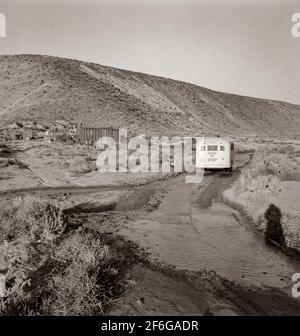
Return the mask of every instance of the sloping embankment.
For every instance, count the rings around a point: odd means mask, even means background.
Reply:
[[[287,250],[294,250],[300,252],[300,212],[299,208],[300,192],[300,147],[295,145],[268,145],[258,148],[250,164],[242,172],[240,176],[231,189],[225,191],[224,196],[227,200],[234,202],[242,206],[248,216],[252,219],[255,226],[264,236],[267,242],[274,244],[283,249]]]

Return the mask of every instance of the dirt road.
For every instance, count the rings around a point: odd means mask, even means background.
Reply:
[[[152,209],[145,209],[162,186],[162,182],[156,182],[148,185],[131,188],[129,194],[125,193],[120,199],[104,206],[85,202],[73,208],[67,209],[72,221],[103,233],[111,233],[135,242],[149,253],[149,258],[153,265],[159,264],[176,267],[174,274],[138,265],[129,272],[128,281],[134,285],[111,311],[112,314],[205,314],[209,313],[225,315],[246,314],[300,314],[299,303],[291,298],[291,275],[300,270],[300,265],[292,261],[279,251],[266,245],[262,239],[254,232],[250,224],[240,215],[239,211],[224,202],[222,195],[224,190],[228,189],[240,173],[236,170],[232,175],[215,174],[205,177],[204,185],[187,184],[183,175],[164,181],[164,193],[158,196],[160,202]],[[71,187],[55,188],[37,188],[29,190],[21,190],[16,193],[24,194],[30,193],[43,194],[81,194],[83,200],[86,194],[98,193],[110,188],[101,186],[92,188]],[[247,162],[239,157],[240,166]],[[119,245],[120,241],[116,240],[114,244]]]
[[[173,266],[182,271],[200,272],[201,276],[192,280],[192,288],[198,288],[198,300],[205,298],[209,304],[208,311],[218,315],[246,314],[265,315],[300,314],[298,302],[291,298],[291,275],[299,270],[300,266],[279,251],[266,245],[262,239],[254,232],[252,227],[235,209],[224,203],[222,194],[234,181],[238,176],[238,170],[232,176],[216,174],[205,177],[205,186],[187,184],[183,175],[167,181],[167,192],[162,199],[158,209],[147,214],[138,215],[125,221],[115,213],[116,217],[111,217],[100,223],[96,216],[87,218],[87,225],[101,232],[116,232],[143,247],[149,254],[150,260]],[[134,276],[138,283],[137,287],[122,302],[121,307],[112,313],[149,313],[149,305],[135,305],[134,310],[130,308],[137,298],[136,293],[148,299],[153,308],[153,300],[162,307],[155,313],[197,313],[197,308],[186,303],[190,300],[193,303],[181,282],[177,284],[180,295],[175,297],[179,302],[175,310],[166,309],[175,302],[169,294],[175,289],[169,287],[170,278],[157,284],[158,274],[151,278],[148,271],[138,271],[139,276]],[[222,277],[203,274],[202,270],[212,270]],[[136,195],[137,200],[145,190],[138,189]],[[180,311],[185,303],[185,311]]]
[[[222,276],[228,279],[252,285],[267,286],[290,289],[292,285],[291,280],[291,275],[299,270],[300,266],[292,261],[281,252],[266,245],[237,210],[225,203],[222,197],[223,191],[229,188],[238,176],[240,167],[246,164],[249,159],[249,155],[237,155],[235,171],[232,175],[215,174],[205,177],[203,186],[185,183],[185,176],[182,175],[168,180],[166,184],[167,193],[162,198],[158,209],[145,215],[134,214],[128,221],[119,220],[119,224],[114,223],[113,227],[117,227],[118,233],[136,242],[150,253],[150,258],[175,266],[179,269],[194,271],[204,270],[213,270]],[[87,226],[100,231],[107,230],[111,231],[112,226],[110,222],[111,215],[121,216],[133,210],[141,209],[155,193],[161,182],[155,182],[148,185],[132,187],[128,186],[115,187],[107,186],[83,187],[33,188],[13,191],[14,194],[20,194],[35,193],[39,195],[48,194],[83,194],[87,194],[103,192],[109,190],[123,190],[130,189],[128,196],[105,206],[83,202],[67,212],[84,221]],[[105,225],[103,221],[103,213],[109,214]],[[113,221],[118,222],[118,218]]]
[[[144,218],[129,222],[124,226],[120,228],[120,233],[125,236],[136,241],[149,251],[153,257],[169,265],[173,265],[180,269],[187,269],[193,271],[198,271],[202,269],[213,270],[222,276],[228,279],[254,285],[262,285],[274,287],[291,287],[291,275],[296,272],[296,266],[283,254],[265,245],[264,241],[256,235],[242,218],[238,211],[223,203],[222,198],[222,191],[230,185],[235,176],[229,177],[212,176],[208,177],[207,186],[202,189],[186,183],[183,176],[172,179],[169,191],[162,201],[158,210],[151,213]]]

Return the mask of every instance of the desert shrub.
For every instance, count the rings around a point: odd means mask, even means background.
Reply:
[[[0,316],[15,315],[23,315],[27,315],[28,309],[26,301],[26,295],[23,288],[23,283],[24,285],[25,281],[19,278],[18,279],[14,285],[6,292],[7,298],[0,298]]]
[[[0,226],[0,264],[5,266],[5,272],[7,280],[7,297],[0,299],[0,315],[98,315],[104,313],[112,300],[123,292],[123,278],[122,271],[126,265],[130,265],[135,256],[127,249],[113,251],[96,233],[83,229],[65,232],[65,221],[60,209],[52,202],[31,197],[24,198],[18,198],[1,205],[1,219],[5,219],[6,224]],[[59,235],[61,239],[52,239]]]
[[[96,166],[94,165],[96,164],[91,161],[85,158],[81,157],[78,157],[71,159],[69,163],[69,169],[71,173],[76,174],[82,174],[90,172],[95,170]]]
[[[114,252],[99,238],[92,233],[84,232],[76,232],[55,244],[51,243],[27,244],[21,242],[17,244],[11,243],[6,246],[0,244],[0,253],[4,258],[7,265],[7,297],[0,300],[0,315],[98,315],[103,313],[113,298],[121,292],[122,288],[120,270],[128,259],[122,252]]]
[[[103,310],[101,301],[98,297],[97,278],[97,272],[94,270],[90,270],[88,266],[74,260],[66,269],[63,274],[57,275],[52,278],[49,284],[49,291],[50,295],[43,300],[43,310],[48,315],[93,315],[96,311],[100,312]]]
[[[56,253],[56,256],[58,259],[67,263],[75,258],[80,260],[87,265],[91,267],[103,260],[109,260],[112,256],[109,247],[100,240],[95,238],[92,234],[82,234],[76,233],[75,235],[71,236],[65,240],[60,246]]]
[[[43,238],[51,240],[57,236],[61,235],[64,231],[66,227],[66,222],[61,210],[54,202],[47,200],[42,200],[28,196],[24,198],[17,198],[10,202],[4,204],[0,212],[0,240],[12,240],[21,237],[25,238],[26,237],[34,239],[39,239]]]
[[[32,299],[31,293],[25,290],[26,286],[29,286],[31,281],[30,276],[32,272],[40,262],[41,256],[32,258],[31,254],[34,248],[31,244],[23,241],[15,241],[5,244],[0,244],[1,265],[5,265],[6,270],[5,274],[6,278],[6,297],[0,300],[0,315],[6,315],[27,314],[28,304]]]
[[[66,266],[63,271],[53,277],[49,283],[48,292],[49,293],[43,302],[43,311],[51,315],[88,315],[101,314],[110,301],[113,290],[109,290],[109,286],[118,286],[118,272],[113,266],[119,259],[119,255],[112,252],[108,246],[104,244],[101,240],[96,238],[91,234],[79,234],[77,233],[64,241],[58,249],[55,256],[60,263],[64,263]]]
[[[11,202],[8,201],[1,204],[0,217],[0,241],[8,241],[16,239],[19,237],[28,235],[29,229],[28,225],[27,225],[21,221],[16,219],[16,213],[17,209],[16,205]]]
[[[32,238],[35,239],[45,238],[50,240],[59,235],[63,233],[66,227],[65,221],[63,217],[62,211],[54,202],[47,200],[42,200],[32,197],[25,197],[21,202],[17,208],[16,216],[18,220],[24,223],[29,227],[30,233]],[[16,202],[20,202],[20,198],[19,200]]]

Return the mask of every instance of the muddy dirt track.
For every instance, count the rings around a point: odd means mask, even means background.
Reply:
[[[120,229],[121,234],[136,241],[149,251],[153,257],[169,265],[173,265],[180,269],[187,269],[191,271],[198,271],[202,269],[213,270],[225,278],[253,285],[277,287],[278,288],[290,286],[291,275],[296,272],[296,266],[284,255],[275,249],[268,247],[251,229],[246,221],[240,216],[239,212],[222,201],[222,192],[232,181],[234,177],[225,177],[213,176],[209,177],[208,185],[202,189],[186,183],[183,175],[172,180],[169,191],[162,201],[158,210],[150,213],[147,217],[131,221]]]
[[[300,314],[300,308],[291,297],[291,275],[300,269],[300,265],[274,248],[268,246],[253,230],[250,223],[236,209],[225,202],[222,197],[223,191],[229,188],[238,176],[240,168],[236,167],[234,174],[213,174],[205,177],[203,185],[187,184],[183,175],[164,181],[164,194],[159,196],[159,207],[146,212],[143,208],[155,195],[162,183],[156,182],[143,186],[132,187],[122,186],[121,189],[130,189],[133,194],[104,207],[86,204],[68,210],[74,223],[83,223],[87,227],[100,232],[116,234],[132,241],[148,252],[150,261],[176,267],[179,271],[198,272],[203,270],[216,272],[223,279],[227,279],[246,288],[256,288],[250,297],[240,288],[235,295],[241,295],[239,305],[248,304],[252,299],[259,305],[245,313],[260,314],[267,314],[269,308],[279,312],[282,304],[286,308],[285,312]],[[153,275],[153,270],[138,270],[143,280],[137,279],[139,286],[133,293],[150,291],[153,298],[153,291],[157,292],[156,304],[161,303],[159,296],[168,295],[168,286],[165,284],[171,281],[159,273]],[[121,187],[100,186],[102,187],[86,187],[36,188],[14,191],[15,194],[26,194],[97,193],[107,190],[117,190]],[[205,300],[199,305],[203,308],[188,305],[186,296],[192,298],[196,293],[188,286],[188,290],[183,290],[182,297],[178,297],[179,305],[187,305],[186,310],[176,312],[182,314],[205,313]],[[258,288],[262,290],[274,289],[277,293],[274,300],[280,295],[280,304],[273,302],[270,293],[266,296],[268,303],[264,299],[264,294],[254,294]],[[225,308],[225,313],[241,314],[233,305]],[[149,310],[138,311],[142,307],[138,307],[133,310],[127,310],[126,313],[148,314]],[[153,278],[149,283],[149,274],[156,278],[162,277],[161,283],[156,284]],[[240,159],[240,167],[248,161],[246,157]],[[227,295],[220,292],[223,283],[219,278],[219,295]],[[183,284],[174,283],[172,291]],[[116,314],[124,313],[121,308],[115,310]],[[172,303],[173,293],[169,298],[168,304]],[[177,313],[167,309],[165,313]],[[146,281],[145,288],[139,287]],[[201,291],[198,298],[204,298]],[[222,313],[222,309],[218,308],[217,313]],[[160,314],[162,310],[153,311]]]
[[[74,194],[88,194],[116,190],[130,190],[130,197],[124,197],[116,202],[102,206],[83,204],[67,210],[68,213],[85,220],[86,225],[100,231],[105,227],[109,230],[117,226],[118,233],[138,243],[150,253],[151,258],[183,270],[198,271],[204,269],[214,271],[228,279],[254,285],[282,288],[291,288],[291,275],[297,271],[297,263],[292,261],[280,251],[266,245],[263,240],[254,232],[247,220],[240,215],[239,211],[224,202],[222,195],[225,190],[229,188],[238,176],[240,167],[247,164],[248,155],[237,157],[237,165],[233,174],[225,174],[219,173],[205,176],[203,186],[185,183],[185,176],[181,175],[166,181],[166,192],[160,201],[159,208],[142,217],[138,215],[134,219],[118,225],[103,225],[103,213],[118,215],[142,208],[153,196],[161,182],[156,182],[140,186],[110,186],[78,187],[74,186],[53,188],[47,187],[13,190],[9,192],[3,192],[2,197],[11,193],[15,195],[35,194],[39,195]]]

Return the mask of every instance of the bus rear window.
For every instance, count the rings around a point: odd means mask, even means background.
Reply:
[[[216,145],[209,145],[208,147],[207,145],[207,150],[210,151],[217,151],[218,150],[218,146]]]

